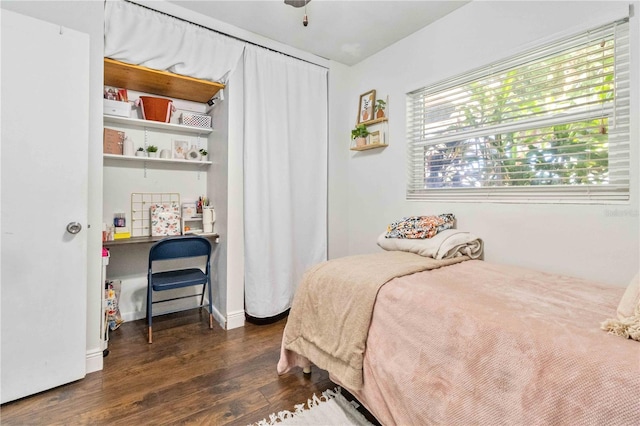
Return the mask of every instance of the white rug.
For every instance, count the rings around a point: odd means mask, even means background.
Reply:
[[[361,413],[357,411],[355,407],[341,395],[339,386],[335,390],[327,389],[319,398],[315,395],[305,403],[295,405],[295,412],[285,411],[271,414],[268,418],[262,420],[251,426],[267,426],[271,425],[286,426],[294,425],[341,426],[351,425],[360,426],[373,426]]]

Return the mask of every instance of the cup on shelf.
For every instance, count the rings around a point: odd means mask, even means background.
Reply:
[[[212,206],[203,206],[203,233],[213,233],[213,225],[216,219],[215,211]]]

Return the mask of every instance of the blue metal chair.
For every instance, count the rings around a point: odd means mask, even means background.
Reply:
[[[191,297],[195,295],[181,296],[154,302],[152,293],[186,287],[202,285],[202,290],[199,308],[205,307],[204,300],[205,292],[208,288],[209,328],[213,329],[213,317],[212,296],[210,272],[211,244],[206,238],[197,236],[169,237],[156,243],[151,247],[149,255],[148,274],[147,307],[148,333],[148,343],[152,343],[152,305]],[[200,268],[190,268],[158,272],[153,272],[153,262],[174,259],[185,259],[206,256],[206,265],[204,273]],[[162,313],[166,314],[191,309],[192,307]]]

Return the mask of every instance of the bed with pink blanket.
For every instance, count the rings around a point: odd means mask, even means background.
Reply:
[[[625,288],[597,284],[584,280],[470,259],[464,256],[439,260],[404,252],[395,251],[331,260],[309,270],[296,294],[283,337],[283,346],[278,371],[281,375],[298,366],[305,367],[309,362],[329,371],[332,379],[353,394],[384,425],[422,425],[435,424],[458,425],[640,425],[640,342],[609,334],[600,328],[602,322],[614,315]]]

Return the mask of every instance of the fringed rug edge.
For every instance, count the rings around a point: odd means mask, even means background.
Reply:
[[[341,395],[341,387],[339,386],[334,389],[326,389],[319,397],[314,393],[312,397],[308,399],[306,403],[301,403],[294,406],[295,411],[284,410],[277,413],[273,413],[268,417],[249,426],[274,426],[286,420],[294,418],[306,411],[318,406],[319,404],[331,401],[332,400]],[[361,414],[354,408],[349,404],[352,409],[358,414]]]

